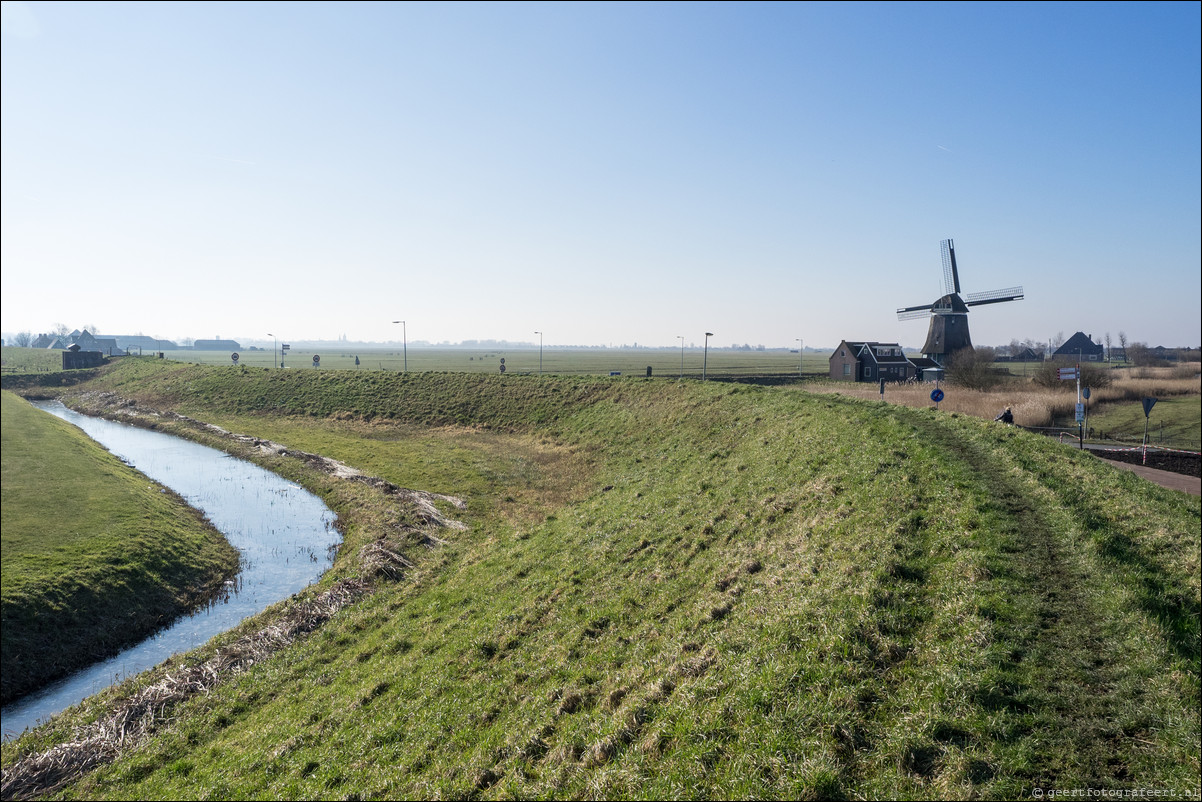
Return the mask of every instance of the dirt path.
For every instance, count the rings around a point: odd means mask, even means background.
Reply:
[[[995,761],[1010,764],[1021,753],[1040,753],[1041,776],[1027,776],[1025,789],[1005,788],[1029,794],[1034,787],[1056,787],[1062,779],[1089,777],[1106,786],[1121,784],[1130,745],[1120,746],[1123,736],[1114,723],[1129,701],[1117,693],[1129,669],[1108,646],[1117,642],[1118,621],[1097,599],[1097,572],[1078,528],[1074,510],[1063,508],[1058,497],[1004,456],[978,446],[936,421],[920,423],[924,439],[939,444],[951,460],[967,466],[986,500],[982,506],[1001,514],[990,523],[987,540],[999,557],[998,570],[972,590],[983,598],[1007,597],[1009,604],[995,606],[992,639],[998,658],[990,670],[997,679],[995,694],[980,703],[1022,734],[1008,742],[995,742]]]

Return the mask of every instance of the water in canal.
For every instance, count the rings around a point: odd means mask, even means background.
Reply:
[[[317,580],[330,565],[340,536],[333,524],[335,516],[319,498],[277,475],[222,452],[166,434],[76,413],[56,401],[35,405],[76,425],[117,456],[176,493],[202,512],[241,554],[241,569],[228,597],[179,620],[133,647],[16,701],[0,710],[0,727],[5,741],[113,683],[157,665],[171,655],[194,648]]]

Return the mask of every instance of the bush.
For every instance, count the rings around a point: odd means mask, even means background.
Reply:
[[[950,355],[945,362],[947,381],[952,384],[970,389],[986,391],[994,388],[1002,382],[1008,373],[995,367],[995,350],[989,347],[965,348]]]
[[[1059,369],[1067,367],[1073,367],[1073,363],[1053,360],[1042,363],[1033,376],[1032,381],[1037,385],[1054,389],[1058,388],[1075,389],[1075,382],[1063,381],[1059,379]],[[1109,386],[1114,378],[1111,369],[1098,365],[1083,362],[1080,366],[1082,387],[1099,388]]]

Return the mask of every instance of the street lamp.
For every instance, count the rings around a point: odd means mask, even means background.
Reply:
[[[804,349],[804,340],[801,338],[794,338],[799,344],[799,377],[803,375]]]
[[[276,360],[276,356],[278,353],[278,340],[273,333],[268,333],[268,336],[273,336],[273,367],[278,367],[278,364]]]
[[[406,321],[402,320],[394,320],[393,324],[400,323],[403,328],[403,341],[404,363],[404,371],[407,372],[407,328]]]
[[[714,334],[711,332],[706,332],[705,335],[703,361],[703,381],[706,381],[708,353],[708,339]]]
[[[541,375],[543,371],[543,333],[540,331],[535,331],[534,333],[540,335],[540,349],[539,374]]]
[[[683,379],[684,355],[684,339],[683,335],[677,335],[677,337],[681,342],[681,358],[680,379]]]

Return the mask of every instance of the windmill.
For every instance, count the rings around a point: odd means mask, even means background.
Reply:
[[[897,310],[899,321],[927,317],[931,318],[927,338],[922,350],[925,356],[941,364],[951,354],[964,348],[972,348],[967,319],[969,307],[1019,300],[1024,298],[1022,286],[968,294],[962,299],[953,240],[949,239],[941,242],[945,290],[946,294],[929,304],[908,307]]]

